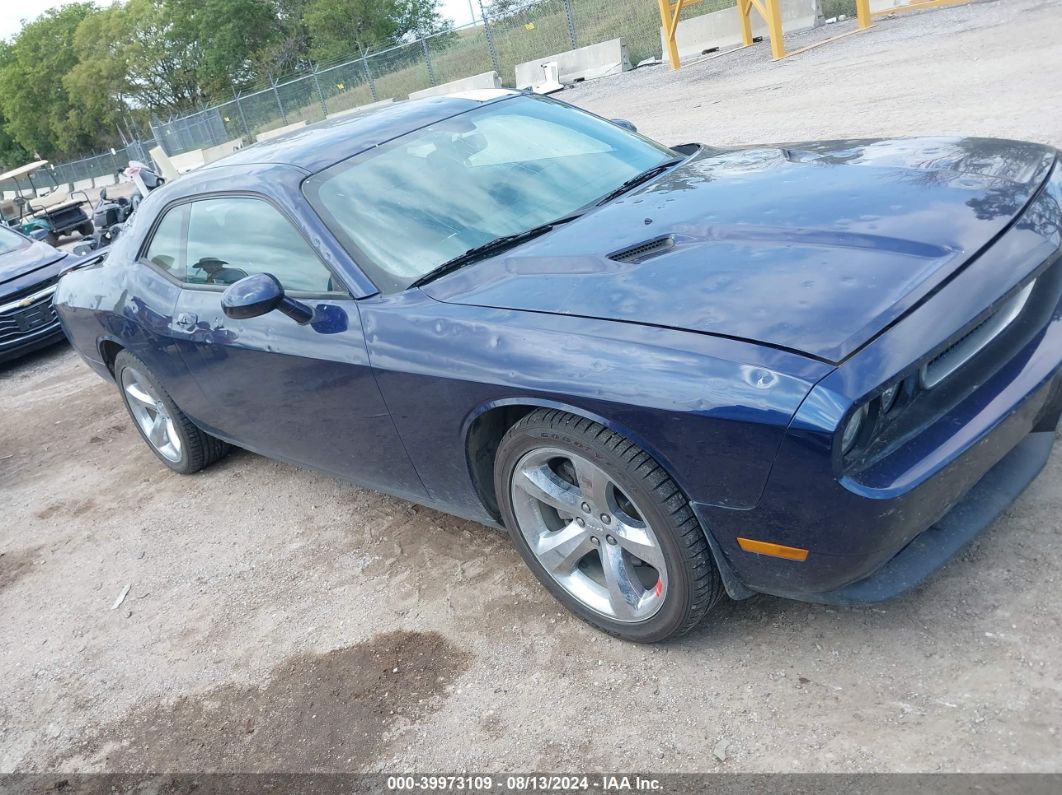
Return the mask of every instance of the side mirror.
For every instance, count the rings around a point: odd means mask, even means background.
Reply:
[[[101,188],[99,195],[99,199],[102,201],[107,199],[107,192],[106,188]]]
[[[274,310],[279,310],[301,325],[306,325],[312,321],[314,313],[312,308],[285,295],[282,285],[273,275],[265,273],[251,275],[241,279],[228,287],[223,293],[221,299],[222,310],[227,317],[234,319],[249,319],[264,315]]]
[[[631,132],[637,133],[637,128],[631,121],[620,118],[613,118],[611,120],[614,124]]]

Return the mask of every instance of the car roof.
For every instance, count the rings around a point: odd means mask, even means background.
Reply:
[[[487,89],[395,103],[358,113],[340,116],[303,127],[273,139],[245,147],[198,170],[204,172],[214,168],[258,164],[280,164],[298,167],[309,173],[314,173],[375,146],[425,126],[490,103],[514,96],[519,96],[519,92],[503,89]],[[182,181],[195,173],[182,176]]]

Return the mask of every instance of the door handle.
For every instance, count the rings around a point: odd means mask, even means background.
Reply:
[[[197,322],[197,315],[193,313],[182,312],[175,317],[175,325],[181,328],[189,330],[194,329]]]

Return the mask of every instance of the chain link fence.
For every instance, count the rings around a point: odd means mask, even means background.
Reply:
[[[151,161],[148,153],[156,144],[154,139],[139,141],[134,141],[126,146],[80,159],[59,164],[50,164],[48,168],[58,185],[71,185],[112,175],[117,171],[126,168],[132,159],[147,163]]]
[[[232,94],[234,98],[180,117],[152,121],[152,131],[159,144],[170,156],[239,139],[249,143],[260,134],[298,121],[315,122],[329,115],[390,98],[403,99],[410,93],[480,73],[496,71],[503,85],[515,85],[515,65],[622,36],[632,64],[661,56],[659,9],[654,0],[472,0],[479,18],[467,25],[361,55],[343,63],[319,66],[313,71]],[[735,7],[735,0],[703,0],[683,11],[683,18]],[[824,0],[824,5],[843,14],[855,0]]]
[[[514,86],[516,64],[620,37],[624,38],[632,64],[661,56],[659,7],[651,0],[496,0],[492,3],[473,1],[480,18],[470,24],[362,55],[344,63],[319,67],[312,72],[235,94],[232,100],[198,112],[151,123],[154,134],[168,154],[174,155],[239,139],[249,142],[261,133],[299,121],[316,122],[329,115],[389,98],[402,99],[410,93],[481,73],[496,71],[503,85]],[[734,0],[704,0],[683,13],[689,17],[736,6]]]

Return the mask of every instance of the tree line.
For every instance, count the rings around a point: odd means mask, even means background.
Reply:
[[[444,31],[451,25],[439,15],[438,0],[129,0],[100,9],[91,2],[77,2],[54,9],[25,24],[11,42],[0,41],[0,165],[11,168],[36,157],[58,160],[122,144],[123,139],[146,130],[149,116],[187,112],[208,103],[230,99],[235,92],[325,63],[333,62],[424,34]]]

